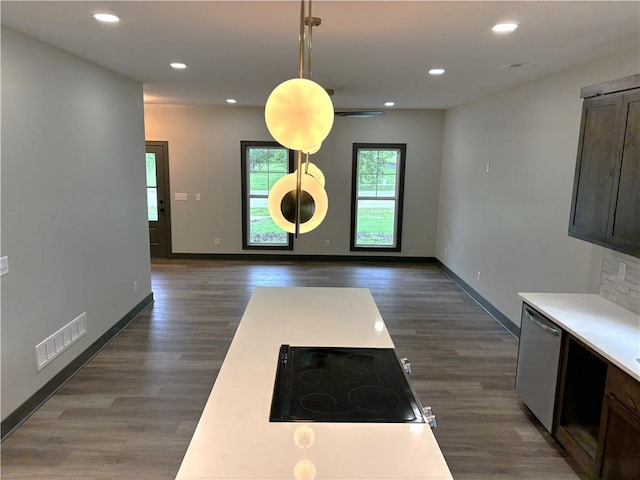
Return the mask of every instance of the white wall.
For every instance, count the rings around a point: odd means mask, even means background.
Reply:
[[[236,106],[227,107],[160,105],[146,104],[145,109],[146,140],[165,140],[169,142],[170,179],[172,196],[176,192],[188,192],[188,201],[171,201],[173,251],[177,253],[242,253],[240,144],[241,140],[273,141],[264,124],[264,109]],[[325,174],[329,205],[328,215],[319,228],[294,240],[294,254],[349,255],[349,246],[352,152],[352,144],[358,142],[407,143],[402,250],[398,255],[426,257],[435,255],[437,208],[444,113],[440,111],[392,110],[382,117],[365,119],[336,118],[333,129],[320,150],[312,159]],[[201,193],[201,201],[195,201],[195,193]],[[324,247],[324,240],[330,240],[332,246]],[[220,238],[220,246],[213,245],[216,237]]]
[[[4,419],[151,292],[148,229],[146,213],[143,110],[141,85],[12,30],[2,27],[2,100],[1,255],[9,257],[10,273],[1,278],[2,415]],[[87,312],[88,333],[38,373],[36,369],[35,345],[84,312]],[[133,291],[133,281],[138,282],[138,292]]]
[[[574,292],[597,293],[604,249],[567,236],[568,225],[582,103],[580,87],[639,73],[639,51],[634,50],[607,57],[451,110],[446,112],[438,221],[437,258],[519,326],[521,303],[517,296],[517,291]],[[477,272],[481,272],[481,280],[477,282]],[[490,173],[485,171],[490,162]]]

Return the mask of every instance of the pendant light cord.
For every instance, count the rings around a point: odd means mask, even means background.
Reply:
[[[299,78],[304,78],[304,54],[305,32],[305,6],[304,4],[305,0],[301,0],[300,13],[300,20],[299,43]]]
[[[308,29],[309,35],[307,45],[308,48],[307,53],[307,78],[310,79],[312,78],[312,40],[313,22],[314,20],[312,14],[312,0],[309,0],[309,11],[307,19],[308,19]]]
[[[314,24],[314,19],[312,16],[312,0],[309,0],[309,10],[308,17],[305,18],[305,0],[301,0],[300,9],[299,55],[299,78],[304,78],[305,70],[305,39],[307,44],[307,78],[311,80],[312,70],[312,32]],[[302,156],[303,152],[300,149],[297,153],[296,188],[296,195],[294,219],[295,227],[295,238],[298,238],[300,227],[300,217],[302,190],[301,186],[302,176]],[[306,152],[305,173],[308,173],[309,161],[309,153]],[[307,25],[309,34],[308,38],[306,36],[305,24]]]
[[[307,46],[308,47],[307,54],[307,78],[310,79],[312,78],[312,36],[314,21],[312,14],[312,0],[309,0],[308,23],[308,28],[309,34]],[[306,152],[305,170],[304,174],[308,174],[309,160],[310,154]]]

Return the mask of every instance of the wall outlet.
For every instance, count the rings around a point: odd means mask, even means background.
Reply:
[[[8,257],[6,256],[0,258],[0,276],[3,276],[9,273],[9,270]]]
[[[329,247],[330,245],[330,239],[329,241],[328,239],[324,241],[324,245],[325,247]]]
[[[36,363],[38,371],[50,362],[59,354],[86,334],[87,330],[87,321],[85,312],[50,336],[35,346],[36,356]]]
[[[626,267],[627,267],[626,263],[622,262],[619,263],[618,276],[617,274],[618,279],[624,281],[626,278]]]
[[[480,282],[481,280],[481,272],[477,272],[477,281]]]
[[[188,200],[188,194],[186,193],[180,193],[176,192],[174,196],[175,200],[180,201],[184,201]]]
[[[133,288],[134,292],[137,292],[138,290],[138,285],[137,281],[134,281],[133,284]]]
[[[215,239],[214,237],[214,244],[215,246],[219,246],[220,244],[220,240],[217,236]]]

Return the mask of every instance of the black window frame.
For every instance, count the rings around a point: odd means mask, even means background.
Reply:
[[[351,211],[350,251],[387,252],[401,252],[402,246],[402,232],[404,188],[406,157],[406,143],[354,143],[352,153],[352,178]],[[356,224],[358,196],[358,156],[359,150],[398,150],[400,154],[398,159],[397,180],[397,197],[393,198],[396,202],[395,245],[385,246],[376,245],[370,246],[356,245]],[[379,200],[387,200],[392,198],[380,197]]]
[[[275,148],[287,149],[288,154],[288,173],[292,173],[294,169],[294,152],[278,143],[273,141],[241,141],[241,182],[242,204],[242,250],[293,250],[294,246],[294,235],[287,232],[288,245],[278,245],[266,244],[262,245],[249,243],[249,229],[248,221],[250,213],[249,210],[250,204],[249,199],[248,170],[248,161],[247,150],[252,147]]]

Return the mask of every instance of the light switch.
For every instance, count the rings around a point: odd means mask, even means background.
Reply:
[[[9,270],[8,257],[6,256],[0,258],[0,276],[3,276],[9,273]]]
[[[188,200],[188,194],[186,193],[182,193],[176,192],[174,198],[178,201],[184,201]]]
[[[196,193],[195,195],[195,199],[196,201],[200,201],[201,199],[201,195],[200,193]]]

